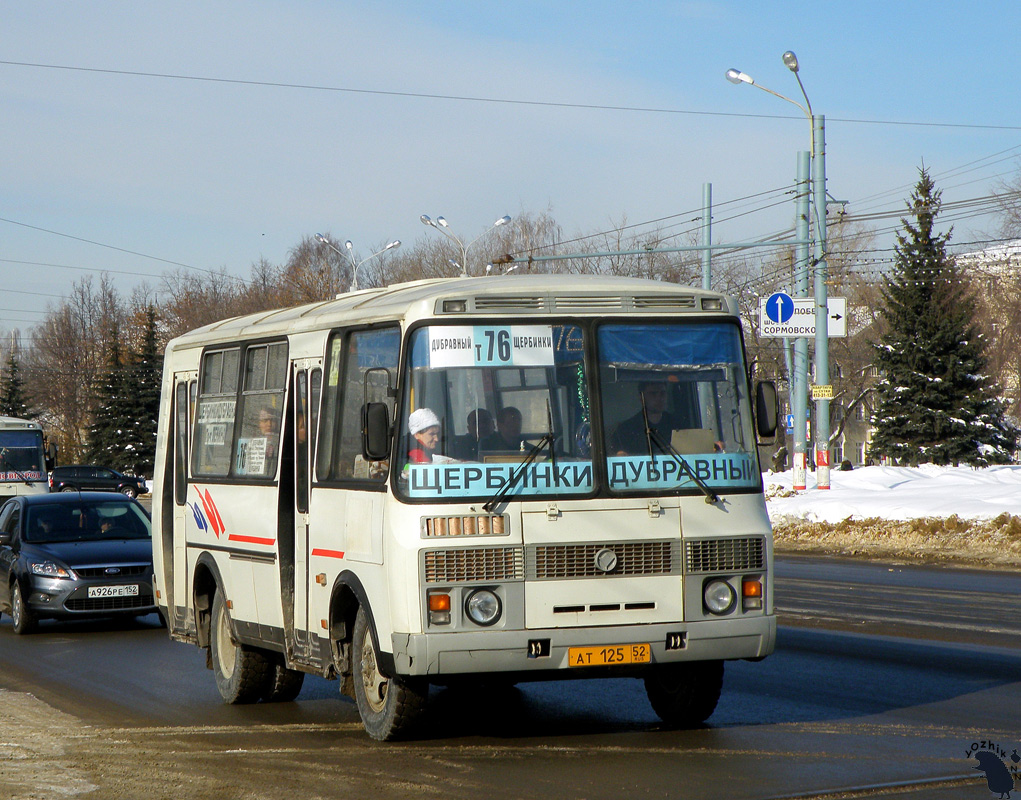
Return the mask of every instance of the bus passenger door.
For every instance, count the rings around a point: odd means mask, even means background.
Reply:
[[[160,531],[163,538],[164,570],[169,618],[166,622],[172,632],[184,633],[194,620],[189,623],[187,612],[191,605],[188,592],[187,541],[187,520],[192,514],[188,501],[188,476],[190,464],[191,428],[197,388],[197,373],[174,373],[174,442],[173,480],[174,498],[172,521],[172,531]],[[172,563],[172,568],[167,569],[168,560]]]
[[[315,662],[318,656],[315,633],[309,618],[309,593],[312,585],[309,562],[309,517],[312,471],[322,377],[321,360],[302,359],[292,363],[294,453],[294,504],[294,650],[297,659],[306,662]]]

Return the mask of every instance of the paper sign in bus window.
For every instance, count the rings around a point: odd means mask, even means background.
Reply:
[[[512,325],[508,326],[435,326],[429,329],[429,367],[434,368],[467,367],[515,367],[552,366],[554,362],[554,343],[552,325]]]

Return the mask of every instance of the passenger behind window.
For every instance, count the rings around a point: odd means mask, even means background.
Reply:
[[[408,456],[410,463],[424,464],[433,463],[440,436],[440,421],[434,412],[428,408],[420,408],[410,414],[408,425],[410,434],[413,438],[410,444]]]
[[[668,388],[666,381],[644,381],[638,384],[640,408],[636,414],[620,422],[610,438],[610,452],[619,456],[649,454],[649,446],[645,421],[647,415],[649,427],[663,443],[670,443],[673,430],[681,426],[667,410]],[[654,452],[662,452],[662,447],[657,447],[654,440],[653,445]],[[644,414],[641,406],[644,401]]]
[[[497,416],[496,425],[497,430],[490,435],[480,440],[480,449],[484,451],[519,451],[524,449],[524,441],[521,435],[523,420],[521,411],[514,406],[507,406],[500,410]]]
[[[265,454],[267,462],[275,462],[279,435],[277,429],[277,413],[270,404],[260,410],[258,422],[259,426],[259,435],[266,439],[266,447]]]
[[[455,437],[451,444],[452,455],[459,460],[474,461],[479,460],[480,441],[492,435],[495,430],[495,424],[492,416],[487,409],[479,408],[467,414],[467,431],[465,435]]]

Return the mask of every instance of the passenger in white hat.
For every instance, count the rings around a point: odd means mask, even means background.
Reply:
[[[436,414],[429,408],[420,408],[410,414],[408,425],[409,431],[416,441],[412,443],[412,447],[409,451],[409,463],[433,463],[435,451],[439,443],[440,431],[440,421]]]

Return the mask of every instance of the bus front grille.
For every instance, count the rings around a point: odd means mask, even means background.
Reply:
[[[748,537],[744,538],[731,538],[696,540],[685,540],[685,573],[729,572],[751,570],[762,570],[765,566],[765,545],[762,537]]]
[[[526,577],[530,580],[558,580],[562,579],[681,574],[680,542],[676,540],[657,541],[532,545],[526,551]],[[610,551],[614,558],[609,558],[603,551]]]
[[[442,583],[456,583],[519,580],[523,579],[523,555],[520,547],[480,547],[478,548],[456,548],[424,551],[423,556],[424,574],[425,582],[429,584]]]

